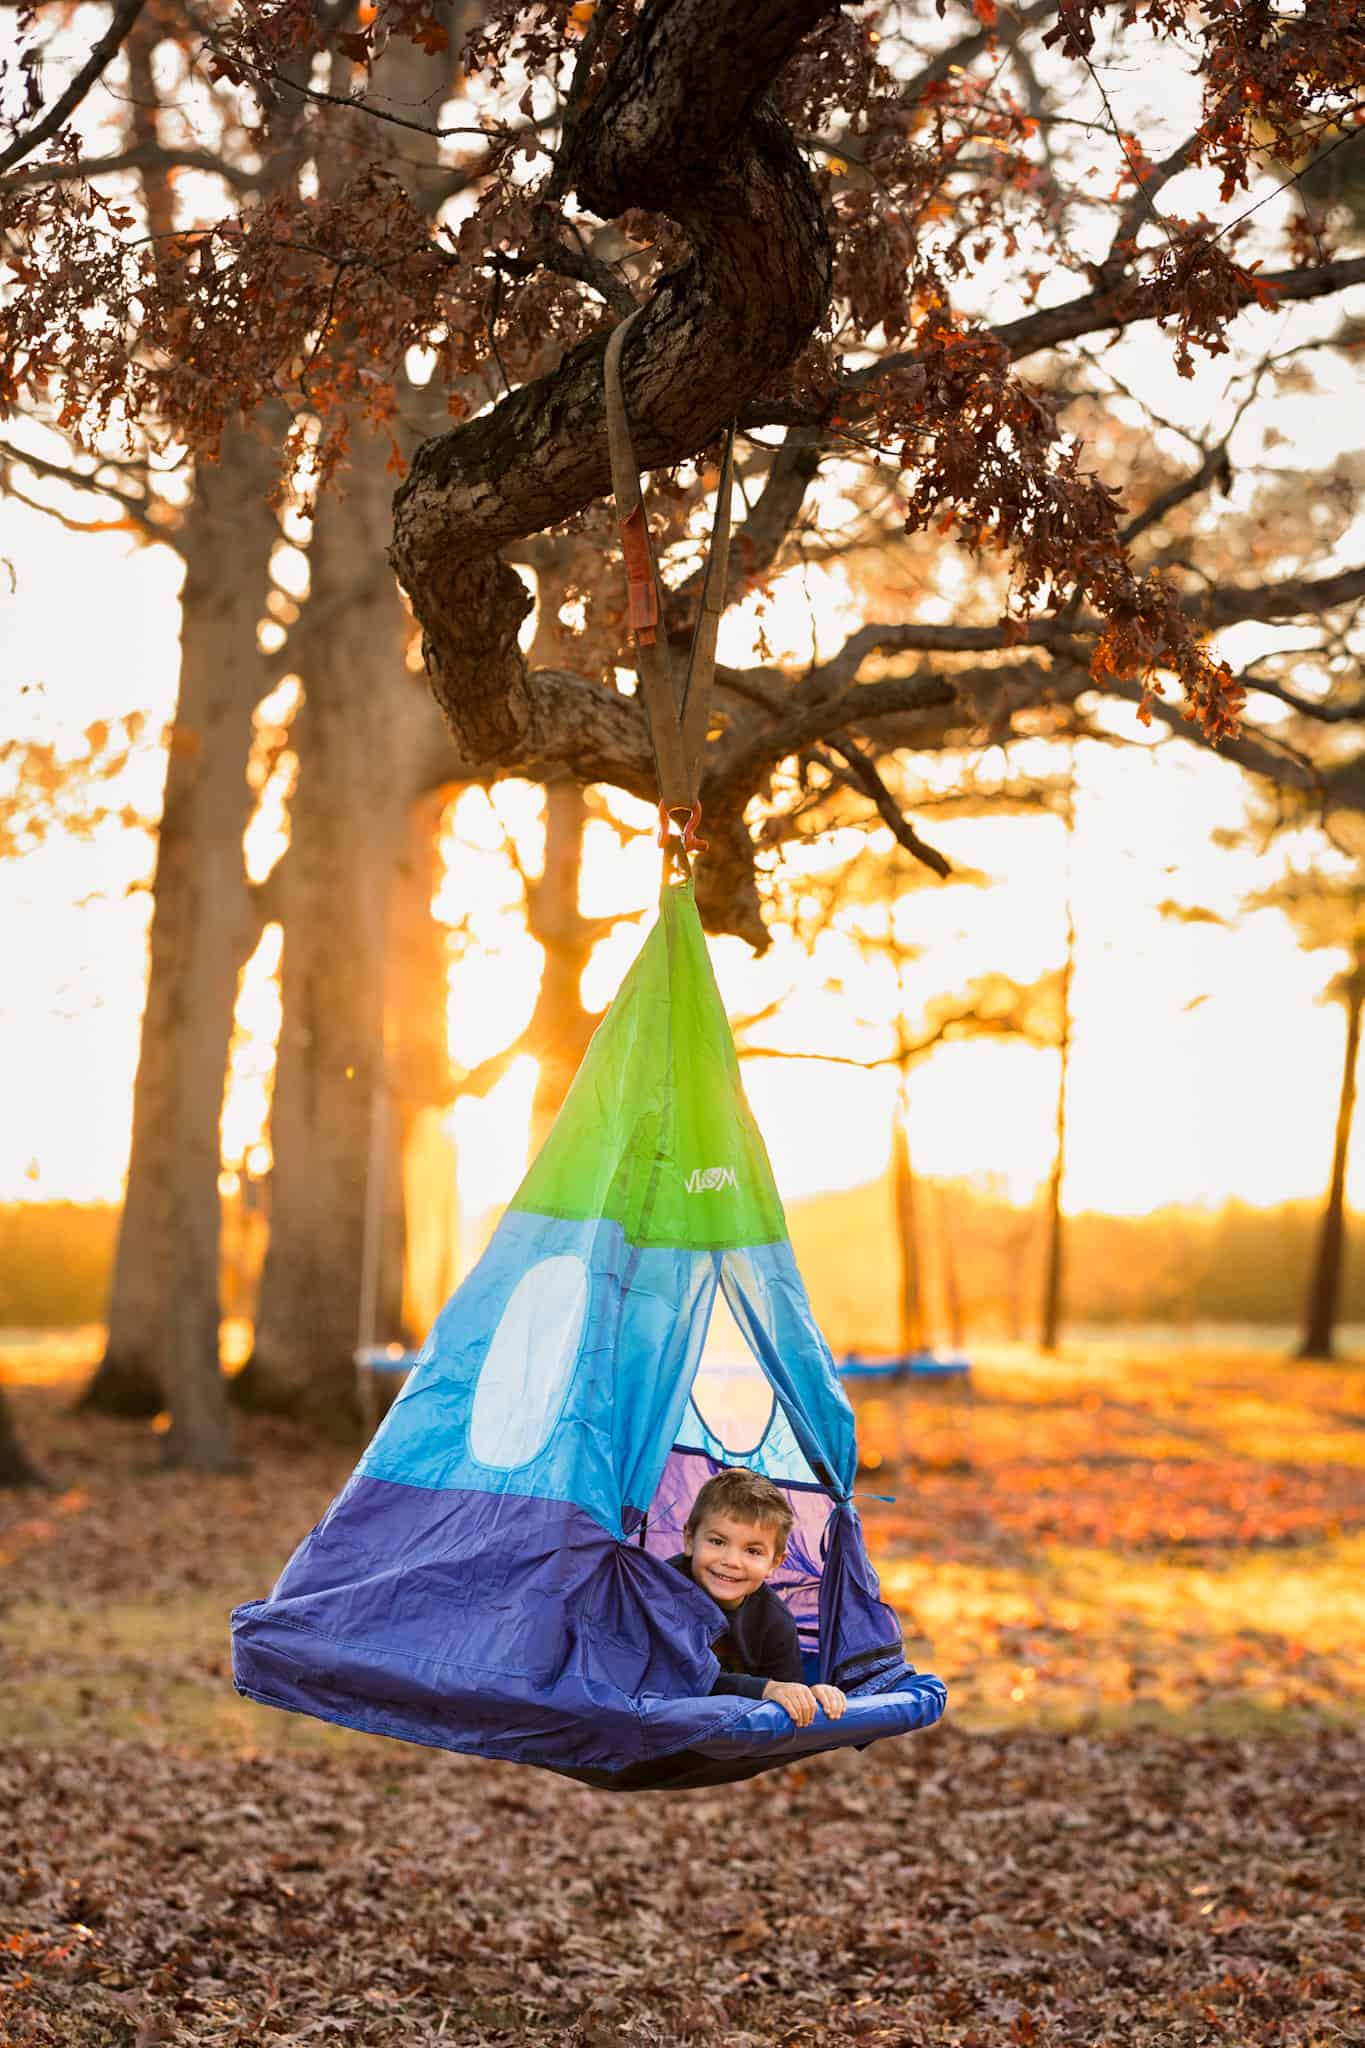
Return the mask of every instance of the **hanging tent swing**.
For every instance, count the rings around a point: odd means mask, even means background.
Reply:
[[[672,842],[659,919],[600,1026],[545,1144],[480,1259],[437,1322],[351,1479],[265,1598],[233,1612],[233,1675],[239,1692],[364,1731],[536,1765],[609,1789],[683,1788],[744,1778],[815,1752],[908,1732],[939,1720],[947,1689],[903,1661],[901,1627],[881,1599],[851,1498],[857,1464],[853,1420],[829,1351],[814,1322],[762,1140],[740,1087],[738,1061],[700,927],[683,843]],[[724,1464],[742,1464],[774,1481],[796,1518],[783,1565],[771,1583],[793,1614],[809,1680],[838,1684],[850,1703],[839,1721],[820,1714],[803,1730],[776,1704],[711,1693],[726,1613],[670,1563],[700,1484]],[[693,1390],[718,1292],[751,1347],[750,1367],[770,1412],[760,1442],[737,1456],[715,1437]],[[663,812],[697,814],[692,804],[699,740],[683,751],[691,703],[678,708],[644,686],[664,792]],[[618,372],[624,327],[608,352],[612,449],[629,562],[643,563],[655,596],[647,538],[632,557]],[[709,680],[725,536],[729,459],[690,682]],[[632,618],[639,640],[647,619],[632,568]],[[670,743],[691,771],[665,770]]]

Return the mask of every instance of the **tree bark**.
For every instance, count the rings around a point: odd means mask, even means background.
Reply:
[[[306,694],[292,733],[301,765],[277,896],[285,932],[282,973],[283,1020],[272,1109],[270,1227],[253,1355],[233,1389],[248,1408],[295,1414],[333,1432],[347,1432],[356,1422],[353,1354],[358,1342],[394,1337],[400,1328],[402,1253],[399,1159],[405,1125],[404,1105],[392,1100],[385,1058],[385,1009],[395,892],[402,892],[414,800],[431,785],[434,758],[449,760],[452,781],[459,764],[427,688],[403,664],[410,626],[394,590],[376,595],[358,572],[382,551],[388,520],[387,442],[359,444],[343,496],[321,502],[314,527],[309,603],[291,641]],[[367,1198],[384,1219],[385,1254],[373,1332],[363,1328],[365,1259],[373,1255],[375,1222],[366,1230]],[[313,608],[324,626],[309,633]]]
[[[17,1434],[9,1401],[4,1386],[0,1383],[0,1488],[44,1487],[48,1484],[43,1475],[27,1456]]]
[[[1365,1005],[1365,963],[1358,962],[1346,991],[1346,1043],[1336,1125],[1331,1180],[1320,1224],[1306,1302],[1305,1331],[1297,1356],[1303,1361],[1330,1361],[1334,1356],[1335,1325],[1338,1311],[1345,1245],[1345,1187],[1356,1096],[1356,1075],[1361,1035],[1362,1009]]]
[[[202,465],[184,531],[180,687],[170,745],[153,896],[148,986],[136,1082],[127,1186],[116,1251],[104,1357],[82,1405],[117,1414],[145,1415],[170,1405],[176,1418],[166,1441],[169,1459],[219,1470],[232,1461],[225,1412],[218,1387],[219,1124],[238,975],[256,932],[243,869],[242,838],[253,801],[246,779],[252,711],[262,686],[256,633],[268,586],[268,560],[279,526],[267,503],[275,457],[263,441],[238,432],[225,437],[221,461]]]
[[[267,501],[279,465],[261,424],[254,432],[228,428],[216,461],[196,465],[195,496],[180,539],[187,570],[181,594],[181,669],[158,842],[147,990],[135,1087],[131,1146],[108,1314],[105,1354],[80,1403],[85,1408],[132,1417],[156,1414],[178,1389],[180,1414],[166,1442],[167,1459],[219,1470],[232,1461],[217,1385],[219,1305],[219,1120],[238,974],[255,934],[246,901],[240,838],[251,807],[246,780],[253,708],[265,689],[256,635],[269,585],[268,560],[280,529]],[[168,249],[175,219],[172,189],[161,155],[154,55],[163,25],[143,18],[129,37],[129,120],[134,142],[147,153],[142,186],[148,229]],[[272,143],[261,177],[262,191],[276,188],[291,175],[293,114],[284,106],[271,118]],[[187,1378],[200,1370],[211,1378],[207,1394]]]

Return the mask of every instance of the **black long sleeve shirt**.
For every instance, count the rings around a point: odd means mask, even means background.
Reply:
[[[733,1694],[761,1700],[767,1681],[803,1683],[804,1671],[797,1629],[783,1602],[765,1583],[733,1610],[720,1610],[727,1614],[727,1629],[711,1646],[723,1666],[712,1687],[712,1694]],[[690,1558],[684,1553],[670,1559],[671,1564],[691,1579]]]

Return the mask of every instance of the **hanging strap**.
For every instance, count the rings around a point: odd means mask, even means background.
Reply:
[[[734,426],[727,433],[702,599],[681,692],[667,646],[659,639],[660,591],[621,383],[621,358],[628,332],[640,316],[639,311],[616,326],[608,340],[604,371],[610,463],[628,585],[628,615],[635,640],[637,672],[651,740],[660,795],[661,823],[666,834],[668,820],[687,814],[686,845],[704,847],[694,836],[700,813],[697,795],[714,679],[716,639],[727,588]]]

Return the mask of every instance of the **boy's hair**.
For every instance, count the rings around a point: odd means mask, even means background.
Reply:
[[[793,1511],[785,1495],[769,1480],[744,1468],[722,1468],[701,1487],[692,1505],[685,1527],[685,1534],[690,1538],[708,1513],[720,1513],[773,1530],[776,1557],[782,1559],[794,1522]]]

